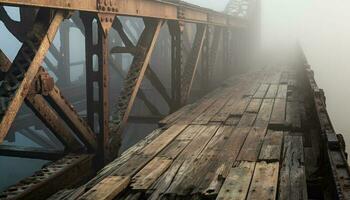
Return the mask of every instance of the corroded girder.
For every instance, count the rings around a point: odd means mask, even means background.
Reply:
[[[10,187],[6,190],[0,193],[0,200],[11,199],[36,200],[45,199],[57,191],[66,187],[71,187],[75,186],[93,174],[93,168],[92,164],[93,156],[86,154],[79,155],[75,154],[71,154],[66,156],[61,159],[49,164],[45,166],[39,171],[35,172],[32,176],[26,178],[14,185]]]
[[[55,36],[60,24],[64,18],[64,12],[58,10],[51,22],[50,19],[50,13],[44,10],[38,13],[36,21],[30,33],[28,33],[28,39],[23,44],[11,67],[8,72],[1,74],[5,77],[1,84],[2,94],[2,100],[6,103],[0,107],[2,107],[0,130],[0,143],[3,141],[20,107],[29,91],[34,80],[41,66],[41,64]]]
[[[119,15],[156,18],[160,19],[173,20],[218,25],[222,26],[241,27],[245,27],[246,23],[244,20],[207,9],[202,8],[189,4],[176,3],[158,0],[124,0],[108,1],[107,5],[101,5],[98,0],[0,0],[0,2],[6,5],[19,6],[28,6],[63,9],[68,10],[75,10],[99,13],[106,13]]]

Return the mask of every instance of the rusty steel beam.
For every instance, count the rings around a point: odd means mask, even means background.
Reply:
[[[170,112],[173,112],[177,110],[181,107],[181,85],[182,63],[183,53],[182,55],[183,43],[183,36],[181,24],[178,23],[180,22],[169,21],[168,24],[170,34],[171,38],[171,91],[172,103],[171,107]]]
[[[178,22],[173,21],[169,21],[168,24],[169,30],[171,37],[171,87],[172,103],[171,107],[170,112],[174,112],[175,111],[181,107],[181,76],[182,72],[183,44],[183,36],[181,24]]]
[[[97,151],[99,162],[103,167],[103,163],[109,159],[113,155],[117,155],[118,150],[109,147],[109,142],[110,138],[109,131],[109,119],[110,115],[109,108],[109,62],[108,55],[109,57],[108,46],[108,33],[115,16],[104,16],[104,17],[89,13],[81,13],[80,17],[85,27],[85,46],[86,68],[86,86],[87,108],[87,122],[95,134],[97,132],[98,147]],[[94,20],[98,20],[96,26],[93,25]],[[107,20],[101,20],[105,17],[110,18]],[[96,33],[96,41],[94,41],[94,36]],[[94,56],[97,60],[97,65]]]
[[[0,156],[16,157],[23,158],[37,159],[48,160],[56,160],[61,158],[64,156],[64,152],[59,150],[53,149],[42,148],[28,147],[13,146],[7,145],[0,145]]]
[[[198,24],[197,26],[197,30],[195,38],[193,43],[193,47],[191,52],[186,61],[182,75],[181,88],[181,95],[182,101],[181,99],[182,104],[186,103],[188,99],[190,96],[192,87],[196,73],[202,49],[206,35],[206,32],[207,26]]]
[[[7,90],[7,94],[4,94],[11,97],[7,97],[8,105],[2,108],[4,112],[1,117],[0,130],[0,144],[4,140],[11,125],[14,120],[17,113],[30,89],[33,82],[39,70],[43,60],[53,40],[60,25],[64,18],[64,12],[60,11],[56,12],[51,22],[49,20],[50,13],[47,14],[47,11],[39,11],[36,22],[33,26],[33,30],[28,34],[29,38],[24,43],[8,72],[7,72],[1,86],[3,90]]]
[[[64,123],[59,117],[56,112],[53,111],[42,96],[38,94],[29,94],[26,99],[25,102],[32,110],[36,115],[52,132],[67,148],[67,150],[73,152],[78,150],[82,148],[81,144],[77,140],[71,133]],[[0,71],[6,72],[10,69],[11,63],[7,56],[0,50]],[[43,67],[40,71],[44,71]],[[32,90],[36,90],[33,87]]]
[[[65,99],[61,93],[60,89],[56,86],[54,86],[54,87],[45,98],[51,106],[66,123],[69,127],[79,138],[87,147],[90,152],[97,149],[97,144],[96,140],[95,135],[87,124],[78,114],[71,104]]]
[[[146,20],[145,23],[145,28],[142,34],[136,47],[140,51],[135,56],[129,70],[126,78],[124,82],[124,86],[121,93],[117,103],[117,112],[114,114],[112,123],[114,126],[113,134],[120,134],[128,120],[131,110],[140,87],[146,71],[149,65],[149,63],[153,51],[163,23],[161,20],[151,21]]]
[[[154,115],[160,116],[161,114],[157,107],[153,105],[151,101],[149,100],[148,99],[146,95],[143,91],[141,88],[137,94],[137,97],[141,99],[139,100],[142,100],[151,113]],[[119,75],[120,75],[122,79],[125,79],[127,75],[123,70],[120,65],[119,66],[113,58],[111,58],[110,61],[111,65],[112,63],[112,68],[116,70]]]
[[[111,1],[89,0],[0,0],[4,5],[21,6],[29,6],[61,9],[68,10],[75,10],[98,13],[107,13],[121,16],[123,15],[128,16],[145,17],[169,20],[175,20],[198,23],[244,28],[246,24],[245,20],[218,12],[189,4],[176,3],[157,0],[149,1],[151,0],[123,0]]]
[[[64,188],[74,187],[93,175],[93,155],[84,154],[80,155],[73,154],[69,154],[61,159],[49,164],[41,169],[42,170],[36,172],[31,176],[24,179],[0,193],[0,200],[17,199],[22,200],[39,200],[47,198],[54,193]]]
[[[159,93],[167,103],[170,108],[172,103],[171,99],[168,94],[166,89],[157,75],[153,70],[150,65],[151,64],[148,64],[146,72],[146,76],[149,80],[153,86]],[[132,41],[129,37],[125,32],[123,29],[128,30],[127,26],[123,26],[121,22],[117,17],[114,23],[113,27],[119,34],[124,44],[126,49],[130,49],[132,51],[128,52],[134,56],[137,55],[138,51],[134,44],[132,44],[136,41]],[[117,53],[115,48],[111,49],[111,53]]]
[[[67,148],[66,150],[70,152],[75,152],[82,149],[83,148],[79,141],[75,138],[64,122],[58,115],[55,111],[53,111],[45,100],[43,96],[42,96],[38,94],[34,95],[31,95],[27,96],[26,101],[25,99],[26,104],[30,107],[35,114],[45,125],[62,143]]]

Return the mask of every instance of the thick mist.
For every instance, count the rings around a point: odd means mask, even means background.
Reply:
[[[316,80],[320,88],[324,89],[326,94],[328,111],[336,131],[343,134],[349,147],[350,144],[350,125],[347,114],[350,114],[350,106],[347,104],[350,98],[350,76],[350,24],[348,21],[350,18],[350,2],[342,0],[327,1],[313,0],[262,0],[261,30],[261,43],[263,52],[272,49],[276,49],[291,45],[297,40],[301,43],[309,63],[314,71]],[[227,1],[218,2],[213,0],[188,0],[188,2],[193,3],[220,11],[224,9]]]

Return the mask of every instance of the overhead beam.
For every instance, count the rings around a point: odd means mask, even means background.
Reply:
[[[14,146],[6,145],[0,145],[0,156],[16,157],[25,158],[35,159],[50,160],[56,160],[63,157],[64,156],[64,152],[59,150],[43,148],[27,147]]]
[[[109,7],[99,4],[100,0],[23,0],[0,0],[0,2],[6,5],[19,6],[29,6],[51,8],[55,8],[67,10],[75,10],[99,13],[107,13],[122,16],[127,16],[146,17],[170,20],[176,20],[196,23],[200,23],[234,27],[239,27],[241,28],[246,26],[246,21],[239,18],[217,12],[212,10],[199,7],[191,4],[173,3],[156,0],[151,1],[149,0],[121,0],[113,1],[113,5]]]

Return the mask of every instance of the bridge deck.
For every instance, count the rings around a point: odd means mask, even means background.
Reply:
[[[106,167],[82,189],[62,192],[57,196],[74,195],[81,195],[82,191],[88,191],[84,194],[83,199],[109,199],[118,195],[118,199],[156,199],[164,197],[173,197],[206,196],[221,199],[274,199],[277,195],[281,200],[292,194],[301,199],[307,199],[303,148],[309,141],[303,138],[302,125],[306,115],[303,103],[303,95],[297,84],[295,71],[277,71],[270,73],[266,70],[243,75],[229,80],[218,89],[196,102],[185,107],[161,121],[162,128],[156,130]]]

